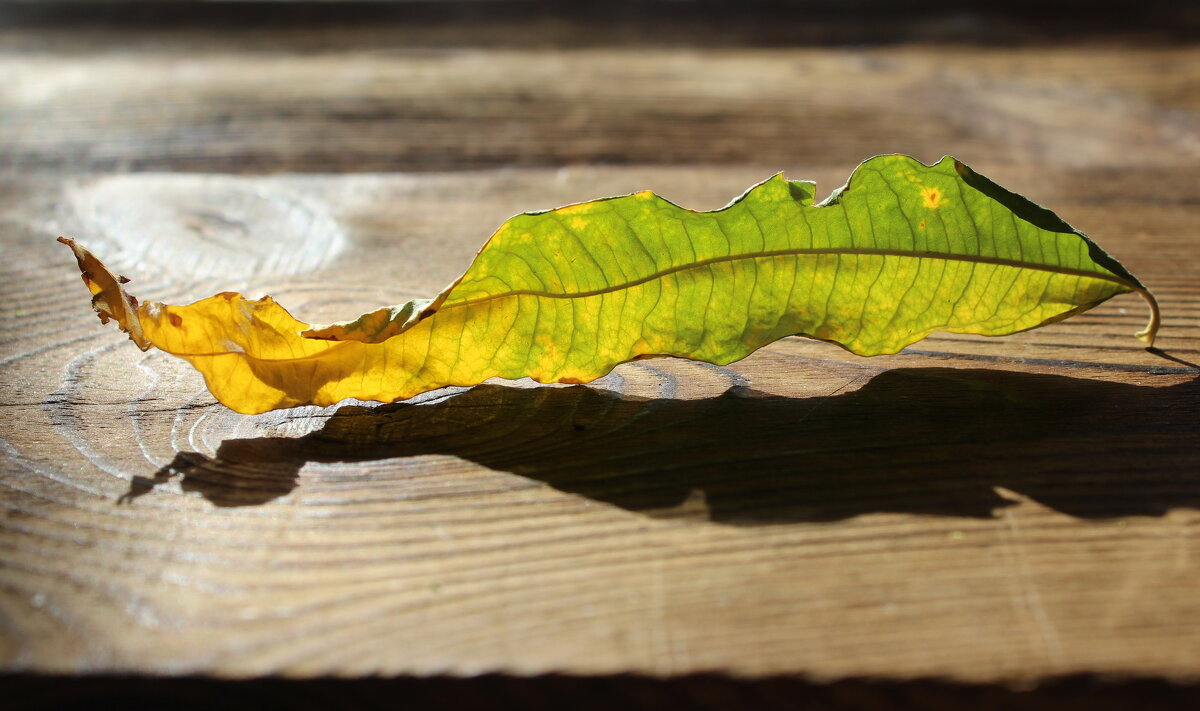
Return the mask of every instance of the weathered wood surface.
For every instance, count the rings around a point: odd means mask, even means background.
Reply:
[[[0,35],[1,239],[0,344],[0,659],[7,670],[326,674],[518,672],[866,676],[1017,682],[1082,671],[1193,680],[1200,676],[1200,292],[1200,91],[1200,48],[1188,46],[769,48],[382,48],[293,29],[259,35],[253,48],[223,35],[178,31],[170,38],[45,29]],[[863,157],[898,150],[932,161],[947,152],[1050,207],[1094,237],[1159,294],[1165,319],[1157,354],[1132,339],[1146,312],[1132,295],[1055,326],[999,340],[939,335],[895,356],[861,360],[826,344],[788,338],[727,369],[664,359],[627,364],[590,388],[495,384],[384,407],[355,405],[241,417],[215,404],[186,363],[138,349],[95,319],[58,233],[75,236],[132,279],[139,296],[182,303],[226,288],[272,294],[310,321],[334,319],[437,290],[459,273],[490,231],[513,212],[649,188],[686,206],[712,209],[778,169],[834,189]]]

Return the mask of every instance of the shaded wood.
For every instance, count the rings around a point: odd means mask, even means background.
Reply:
[[[74,704],[106,704],[119,708],[184,707],[323,709],[346,704],[350,698],[358,709],[394,709],[400,699],[406,708],[439,708],[448,706],[465,711],[490,711],[514,708],[553,711],[567,707],[584,711],[621,708],[673,711],[718,708],[731,711],[777,711],[885,709],[896,711],[915,709],[957,711],[964,708],[999,711],[1016,708],[1051,711],[1123,711],[1130,708],[1169,711],[1187,707],[1194,699],[1195,687],[1148,679],[1103,679],[1085,675],[1051,679],[1033,689],[926,679],[906,681],[852,678],[823,684],[789,676],[747,680],[712,674],[696,674],[664,679],[632,675],[593,677],[550,675],[530,677],[483,675],[471,678],[443,677],[403,677],[388,679],[303,679],[216,680],[207,678],[65,677],[0,678],[8,708],[17,711],[55,709]]]
[[[0,657],[8,670],[223,674],[692,674],[921,677],[1012,683],[1081,672],[1196,679],[1200,654],[1200,463],[1197,151],[1196,48],[941,48],[526,51],[508,48],[437,53],[244,51],[199,39],[185,51],[167,45],[85,51],[9,49],[0,102],[8,176],[0,181],[0,227],[6,255],[0,289],[0,504]],[[590,387],[538,387],[522,382],[432,393],[405,404],[301,409],[243,417],[216,405],[186,363],[138,349],[94,319],[58,234],[71,234],[132,279],[139,296],[179,303],[229,288],[271,294],[309,321],[327,321],[435,291],[460,273],[487,235],[511,213],[648,188],[689,207],[712,209],[779,169],[832,190],[861,158],[900,149],[929,161],[953,152],[990,177],[1045,204],[1094,237],[1157,292],[1166,318],[1156,353],[1131,338],[1145,320],[1144,304],[1128,295],[1068,321],[1001,340],[939,334],[897,355],[863,360],[827,344],[787,338],[726,369],[663,358],[626,364]]]
[[[1200,12],[1173,0],[1142,0],[1135,10],[1080,0],[1009,0],[1001,4],[969,0],[843,0],[837,4],[782,0],[745,0],[734,5],[720,0],[685,0],[681,2],[645,2],[638,0],[614,0],[601,4],[561,2],[554,0],[409,0],[401,3],[372,0],[299,0],[282,4],[274,0],[243,0],[235,4],[196,2],[192,0],[48,0],[37,3],[6,2],[0,5],[0,19],[6,27],[22,29],[81,29],[84,42],[120,34],[127,38],[149,30],[150,42],[216,34],[236,43],[267,37],[288,42],[292,48],[403,46],[539,47],[561,49],[598,46],[680,45],[703,48],[939,42],[1017,45],[1036,43],[1064,44],[1082,41],[1157,44],[1193,41],[1200,26]]]

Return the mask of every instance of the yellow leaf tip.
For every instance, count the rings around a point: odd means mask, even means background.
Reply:
[[[141,350],[145,351],[154,345],[144,335],[138,311],[138,300],[123,289],[122,285],[130,280],[112,272],[97,258],[81,245],[71,238],[60,236],[56,241],[69,247],[75,256],[82,278],[92,295],[92,307],[103,324],[115,319],[120,327]]]

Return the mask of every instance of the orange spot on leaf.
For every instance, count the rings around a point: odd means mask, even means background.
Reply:
[[[948,202],[938,187],[927,186],[920,189],[920,193],[922,200],[922,206],[928,209],[937,209]]]

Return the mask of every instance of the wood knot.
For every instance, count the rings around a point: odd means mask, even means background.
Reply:
[[[317,199],[285,190],[276,179],[218,175],[135,174],[110,176],[67,189],[61,216],[75,234],[87,235],[91,245],[106,240],[125,254],[182,280],[209,277],[230,280],[308,273],[322,267],[343,250],[346,241],[340,225]]]

